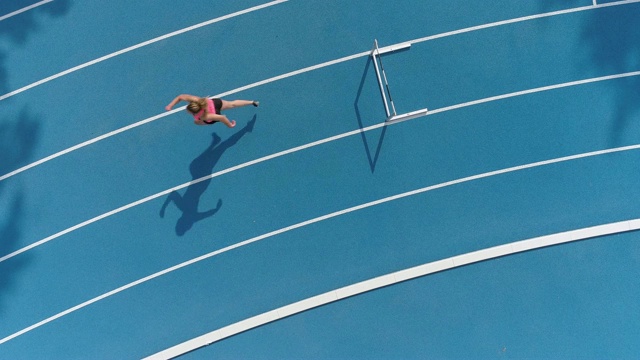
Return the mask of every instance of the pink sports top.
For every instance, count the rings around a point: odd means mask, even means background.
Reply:
[[[212,99],[207,98],[206,103],[207,101],[207,112],[211,114],[216,114],[216,112],[214,104]],[[202,116],[204,115],[205,109],[201,109],[197,114],[193,114],[194,118],[194,119],[199,121]],[[208,123],[210,123],[204,120],[202,120],[203,122]]]

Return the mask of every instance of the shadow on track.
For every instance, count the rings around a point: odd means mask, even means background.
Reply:
[[[23,45],[29,38],[29,36],[40,29],[40,18],[42,14],[53,17],[57,17],[65,15],[68,11],[71,5],[71,0],[56,0],[51,2],[21,13],[1,21],[0,22],[0,40],[9,40],[7,44],[10,48],[11,45],[18,46]],[[34,0],[0,1],[0,17],[39,2]],[[7,83],[6,54],[11,50],[0,45],[0,93],[4,94],[12,90],[7,88]]]
[[[222,205],[222,199],[218,200],[216,207],[205,211],[198,210],[201,197],[207,189],[211,181],[211,178],[191,184],[181,196],[176,190],[170,193],[162,206],[160,213],[160,217],[164,217],[166,209],[169,203],[173,202],[182,213],[181,217],[177,221],[175,229],[177,235],[182,236],[193,227],[195,223],[212,216],[219,211]],[[192,161],[189,167],[193,182],[212,173],[215,166],[225,151],[236,144],[244,135],[252,131],[256,121],[255,114],[250,122],[228,139],[222,142],[220,138],[216,133],[212,134],[212,142],[205,151]]]
[[[594,69],[596,76],[620,74],[629,72],[640,71],[640,28],[637,21],[640,16],[640,4],[634,3],[601,8],[586,12],[587,18],[582,24],[580,46],[584,46],[587,54],[585,67]],[[640,121],[640,75],[610,82],[614,88],[615,93],[609,119],[612,128],[609,140],[610,146],[615,147],[625,143],[624,137],[626,129],[635,121]],[[540,10],[543,12],[591,5],[583,1],[575,0],[554,0],[552,1],[542,1]]]
[[[0,110],[3,115],[0,119],[0,175],[11,171],[30,160],[40,135],[39,119],[26,108],[19,112],[15,109],[9,109],[11,103],[1,104],[6,108]],[[51,16],[62,16],[69,10],[70,0],[57,0],[0,21],[0,94],[10,91],[7,86],[8,79],[6,66],[7,56],[13,46],[21,46],[28,40],[29,36],[39,29],[39,17],[41,13]],[[29,225],[24,223],[24,203],[25,193],[15,181],[9,186],[3,180],[0,184],[0,256],[6,255],[18,249],[23,227]],[[18,271],[24,268],[29,263],[30,254],[22,254],[0,263],[0,315],[4,306],[5,297],[14,285]],[[0,17],[7,15],[37,2],[32,0],[0,1]]]
[[[0,216],[0,254],[5,255],[15,250],[15,246],[20,238],[24,215],[23,206],[23,196],[22,192],[17,192],[10,198],[10,203],[8,207],[2,206],[4,215]],[[26,266],[29,261],[29,254],[21,254],[20,256],[6,260],[0,264],[0,315],[4,306],[4,297],[11,289],[18,271]]]
[[[372,70],[372,58],[368,57],[363,74],[354,103],[354,109],[360,130],[364,130],[364,126],[359,105],[361,97],[367,78],[375,77],[376,75]],[[378,139],[375,154],[372,156],[371,148],[367,139],[367,134],[363,131],[361,131],[361,135],[371,172],[374,173],[387,129],[386,125],[382,129]],[[382,121],[384,121],[384,116],[382,116]],[[384,115],[384,111],[380,113]],[[376,87],[378,87],[376,82]]]
[[[36,116],[31,115],[25,107],[17,117],[9,116],[0,119],[0,175],[3,175],[17,168],[26,162],[31,159],[33,151],[39,138],[39,122]],[[0,197],[3,185],[4,181],[0,182]]]
[[[24,109],[19,114],[17,119],[5,118],[0,119],[0,173],[7,169],[11,169],[30,158],[39,138],[39,127],[36,117],[29,114],[28,110]],[[24,224],[24,195],[19,183],[13,182],[10,187],[3,180],[0,184],[0,256],[6,255],[16,250],[19,246],[19,242]],[[17,257],[9,259],[0,263],[0,315],[3,307],[4,296],[10,291],[18,271],[26,266],[30,255],[22,254]]]
[[[582,34],[583,41],[589,48],[590,61],[604,74],[617,74],[635,71],[640,71],[640,26],[638,26],[638,19],[640,15],[640,4],[631,4],[601,9],[591,15],[590,20],[586,22]],[[639,121],[638,112],[640,108],[640,75],[614,81],[611,86],[615,86],[615,107],[611,113],[613,127],[610,140],[613,146],[620,146],[626,128],[630,125],[630,121]]]

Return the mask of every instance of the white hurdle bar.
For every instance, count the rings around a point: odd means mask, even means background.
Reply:
[[[412,119],[424,116],[426,116],[428,112],[427,108],[419,110],[399,115],[395,115],[388,117],[386,121],[389,123],[393,122],[394,123],[395,123]]]
[[[379,48],[378,43],[376,38],[374,41],[374,46],[371,52],[378,81],[386,112],[387,118],[397,115],[394,104],[389,87],[388,81],[386,75],[386,73],[382,64],[382,60],[380,58],[380,68],[378,67],[378,63],[376,57],[381,55],[385,53],[396,51],[408,48],[411,46],[411,43],[403,43],[382,48]],[[386,93],[388,93],[391,106],[392,114],[389,107],[386,97]],[[383,86],[383,78],[384,80],[385,86]]]
[[[374,46],[371,52],[378,81],[387,117],[385,122],[399,122],[427,115],[428,109],[423,109],[403,114],[398,115],[396,111],[389,87],[388,82],[381,58],[380,61],[380,67],[378,67],[378,63],[376,57],[386,53],[397,51],[412,47],[410,42],[393,45],[380,48],[376,38],[374,41]],[[389,94],[389,102],[387,100],[386,94]],[[391,105],[391,109],[388,107],[390,102]]]
[[[383,86],[381,77],[376,58],[376,52],[377,52],[379,56],[379,50],[377,42],[377,38],[375,41],[374,39],[374,46],[371,52],[371,55],[373,59],[375,70],[377,77],[381,93],[382,96],[386,114],[388,119],[391,115],[389,109],[389,108],[386,97],[386,91],[385,91]]]
[[[398,51],[403,49],[410,48],[412,44],[409,42],[392,45],[381,48],[377,48],[377,40],[373,40],[376,47],[378,55],[384,54],[390,52]]]

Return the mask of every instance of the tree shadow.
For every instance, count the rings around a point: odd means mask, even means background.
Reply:
[[[371,172],[374,173],[386,132],[388,126],[384,126],[378,139],[375,153],[372,157],[372,152],[368,142],[367,135],[364,130],[364,126],[359,106],[362,93],[367,78],[371,76],[368,72],[372,71],[374,77],[375,75],[372,70],[372,58],[368,57],[358,90],[357,95],[354,101],[354,108],[364,146]]]
[[[0,36],[7,36],[14,44],[22,44],[28,40],[30,34],[40,29],[40,23],[39,18],[41,14],[56,17],[61,16],[67,13],[70,7],[70,0],[55,0],[11,17],[0,22]],[[11,1],[10,6],[2,6],[0,9],[0,16],[6,15],[20,9],[24,8],[37,2],[38,1]]]
[[[0,121],[0,176],[5,174],[23,165],[31,158],[39,138],[41,119],[31,114],[25,107],[22,111],[7,115],[8,111],[2,110],[3,115]],[[7,180],[1,180],[0,185],[0,257],[7,255],[16,250],[21,238],[24,219],[24,192],[15,186],[13,190],[5,190]],[[68,12],[70,0],[57,0],[34,9],[30,10],[0,21],[0,40],[7,39],[9,45],[23,45],[28,39],[29,35],[39,29],[38,13],[44,13],[53,16],[60,16]],[[30,254],[21,254],[0,262],[0,312],[3,307],[4,297],[14,285],[17,273],[26,266],[30,258]],[[35,3],[34,1],[20,0],[13,1],[1,1],[0,6],[0,16],[6,15]],[[9,49],[0,46],[0,93],[5,94],[8,90],[7,85],[6,53]]]
[[[541,12],[548,12],[567,9],[575,8],[590,5],[589,0],[545,0],[540,2],[540,8]]]
[[[4,216],[0,216],[0,254],[4,256],[16,250],[16,245],[20,239],[22,223],[24,217],[23,204],[23,194],[18,191],[13,197]],[[3,261],[0,265],[0,313],[2,313],[3,305],[3,295],[7,294],[11,289],[13,285],[14,279],[18,271],[26,266],[29,260],[29,254],[20,254],[19,256]]]
[[[621,74],[640,70],[640,27],[636,22],[640,15],[640,7],[636,4],[628,4],[601,8],[584,12],[586,17],[580,36],[581,41],[579,45],[585,47],[587,55],[586,68],[595,68],[598,76]],[[609,82],[615,91],[614,105],[610,112],[613,126],[610,135],[611,146],[616,146],[620,144],[625,130],[633,119],[633,115],[640,109],[640,76],[633,76]],[[554,0],[541,2],[541,12],[592,5],[579,0]]]
[[[592,13],[583,30],[582,35],[585,44],[589,47],[591,66],[595,65],[605,75],[621,74],[640,70],[640,27],[637,22],[640,15],[640,6],[634,5],[622,5],[609,8],[600,9]],[[615,145],[620,143],[621,136],[635,113],[640,109],[640,76],[633,76],[611,82],[612,86],[615,86],[615,108],[612,113],[613,119],[613,127],[610,141]]]
[[[57,17],[65,15],[68,11],[71,5],[71,0],[56,0],[18,14],[0,21],[0,39],[7,38],[12,44],[20,46],[24,44],[29,38],[29,36],[40,29],[40,16],[43,14],[53,17]],[[31,0],[13,0],[9,1],[0,1],[0,16],[4,16],[38,2]],[[0,92],[4,94],[11,90],[7,88],[7,71],[5,63],[6,59],[5,49],[0,47]]]
[[[233,146],[246,134],[252,131],[256,121],[256,116],[255,114],[250,122],[224,142],[216,133],[212,133],[212,142],[201,154],[192,161],[189,168],[192,178],[192,184],[188,187],[182,196],[176,191],[171,192],[163,204],[160,211],[160,217],[164,217],[167,206],[173,202],[182,213],[181,217],[177,221],[175,229],[177,235],[182,236],[193,227],[195,223],[212,216],[219,211],[222,205],[222,199],[218,200],[217,207],[204,211],[199,211],[199,205],[201,197],[207,189],[211,181],[211,178],[201,179],[211,174],[216,164],[226,150]]]
[[[6,55],[4,53],[0,47],[0,94],[4,94],[8,92],[9,91],[6,85],[7,83],[7,72],[5,68]]]
[[[38,140],[39,126],[35,116],[30,115],[26,108],[21,111],[16,120],[6,116],[0,120],[0,167],[3,175],[7,169],[13,169],[25,162],[30,158]],[[5,180],[0,182],[0,257],[7,255],[16,250],[21,236],[24,216],[24,196],[20,188],[12,187],[17,190],[5,190]],[[30,254],[20,254],[19,256],[0,262],[0,309],[2,309],[3,296],[10,290],[17,272],[27,264]]]
[[[22,166],[31,158],[39,138],[40,128],[37,116],[31,115],[25,107],[19,114],[17,118],[5,117],[0,120],[0,176],[1,176]],[[0,191],[2,188],[4,181],[0,181]]]

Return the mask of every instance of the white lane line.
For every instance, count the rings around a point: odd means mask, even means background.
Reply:
[[[343,138],[384,126],[386,124],[380,123],[363,129],[359,129],[348,132],[327,138],[303,145],[249,161],[191,181],[149,196],[118,208],[78,224],[20,249],[4,256],[0,257],[0,263],[27,251],[57,238],[93,223],[113,215],[170,193],[204,181],[210,179],[247,167],[279,157]]]
[[[545,13],[526,16],[517,18],[494,22],[452,31],[416,39],[408,42],[414,43],[418,43],[442,38],[485,29],[495,27],[533,20],[550,17],[585,11],[603,8],[623,5],[627,5],[640,2],[640,0],[623,0],[604,4],[595,5],[591,5],[575,8],[561,10]]]
[[[455,109],[508,98],[550,90],[602,81],[610,80],[640,75],[640,71],[611,75],[558,84],[495,96],[432,110],[425,114],[426,116]],[[4,175],[0,176],[0,181],[4,180],[27,170],[64,155],[107,138],[159,119],[179,112],[185,109],[185,106],[175,109],[168,112],[162,113],[135,123],[110,132],[76,145],[19,168]],[[308,68],[302,69],[238,88],[218,95],[214,95],[214,97],[223,97],[241,91],[275,81],[345,61],[361,56],[361,54],[354,55],[320,64]]]
[[[550,246],[632,231],[640,229],[640,219],[635,219],[564,232],[518,241],[455,256],[409,268],[353,284],[302,300],[237,322],[184,342],[143,359],[146,360],[172,359],[197,349],[260,326],[324,305],[409,280],[471,264],[527,251],[539,249]]]
[[[184,109],[184,107],[165,113],[159,114],[149,118],[89,140],[56,153],[42,159],[0,176],[1,181],[46,162],[104,139],[164,117]],[[410,43],[418,43],[445,37],[488,28],[498,26],[547,17],[554,16],[575,12],[589,10],[596,8],[592,6],[587,6],[579,8],[564,10],[508,20],[457,30],[400,43],[395,45]],[[223,97],[249,89],[315,70],[369,55],[370,50],[352,55],[294,71],[260,81],[225,92],[214,96],[215,97]],[[621,1],[598,6],[597,8],[604,7],[622,5],[630,3],[640,2],[640,0],[632,0],[630,1]]]
[[[4,180],[27,170],[64,155],[89,145],[134,128],[169,115],[176,113],[185,109],[185,106],[148,118],[102,135],[86,141],[63,150],[53,154],[34,162],[12,171],[4,175],[0,176],[0,181]]]
[[[278,4],[288,0],[278,0],[236,13],[204,22],[142,43],[113,53],[78,66],[74,67],[16,90],[0,96],[0,101],[55,79],[108,59],[149,44],[158,41],[222,20],[261,8]],[[417,43],[459,34],[525,21],[589,10],[606,7],[625,5],[640,2],[640,0],[622,0],[620,1],[597,5],[593,5],[527,16],[475,26],[462,29],[425,37],[402,43]],[[368,55],[369,51],[364,54]]]
[[[446,187],[476,180],[537,167],[596,156],[640,149],[640,144],[608,149],[562,157],[488,172],[433,185],[407,192],[384,198],[341,210],[292,225],[243,241],[192,259],[155,273],[106,293],[59,313],[21,330],[0,340],[0,344],[4,343],[37,328],[96,302],[143,283],[177,270],[215,256],[274,236],[326,220],[350,213],[367,208]],[[171,192],[167,189],[165,193]]]
[[[461,108],[505,99],[520,96],[547,91],[586,84],[617,79],[638,76],[640,75],[640,71],[635,71],[624,73],[574,81],[558,84],[529,89],[511,93],[495,96],[445,107],[429,111],[426,115],[431,115]]]
[[[179,112],[185,110],[185,106],[162,113],[118,129],[86,141],[63,150],[27,165],[1,176],[0,181],[4,180],[25,171],[61,156],[110,137],[132,129],[151,122]],[[305,68],[257,82],[213,96],[219,98],[248,89],[293,76],[353,59],[368,54],[368,52],[365,52],[316,65]]]
[[[216,18],[179,30],[172,32],[109,54],[66,70],[28,85],[0,96],[0,101],[1,101],[35,87],[69,74],[82,69],[123,54],[160,41],[172,37],[215,23],[245,14],[275,5],[288,1],[289,0],[277,0],[260,5]]]
[[[392,126],[400,123],[383,123],[374,125],[361,129],[354,130],[293,148],[256,159],[203,177],[166,190],[118,208],[83,222],[45,238],[6,255],[0,257],[0,262],[4,261],[55,239],[71,232],[108,217],[159,197],[167,194],[175,190],[179,190],[194,184],[263,162],[279,157],[326,143],[373,130],[385,126]],[[606,76],[541,87],[487,98],[468,102],[433,110],[428,112],[423,116],[429,116],[444,112],[489,102],[501,100],[508,98],[573,86],[582,85],[602,81],[640,75],[640,71]],[[180,111],[180,109],[176,109],[171,112]]]
[[[18,15],[22,13],[30,10],[45,4],[54,1],[52,0],[44,0],[39,2],[21,9],[15,11],[5,15],[1,16],[0,17],[0,21],[2,21],[14,16]]]

